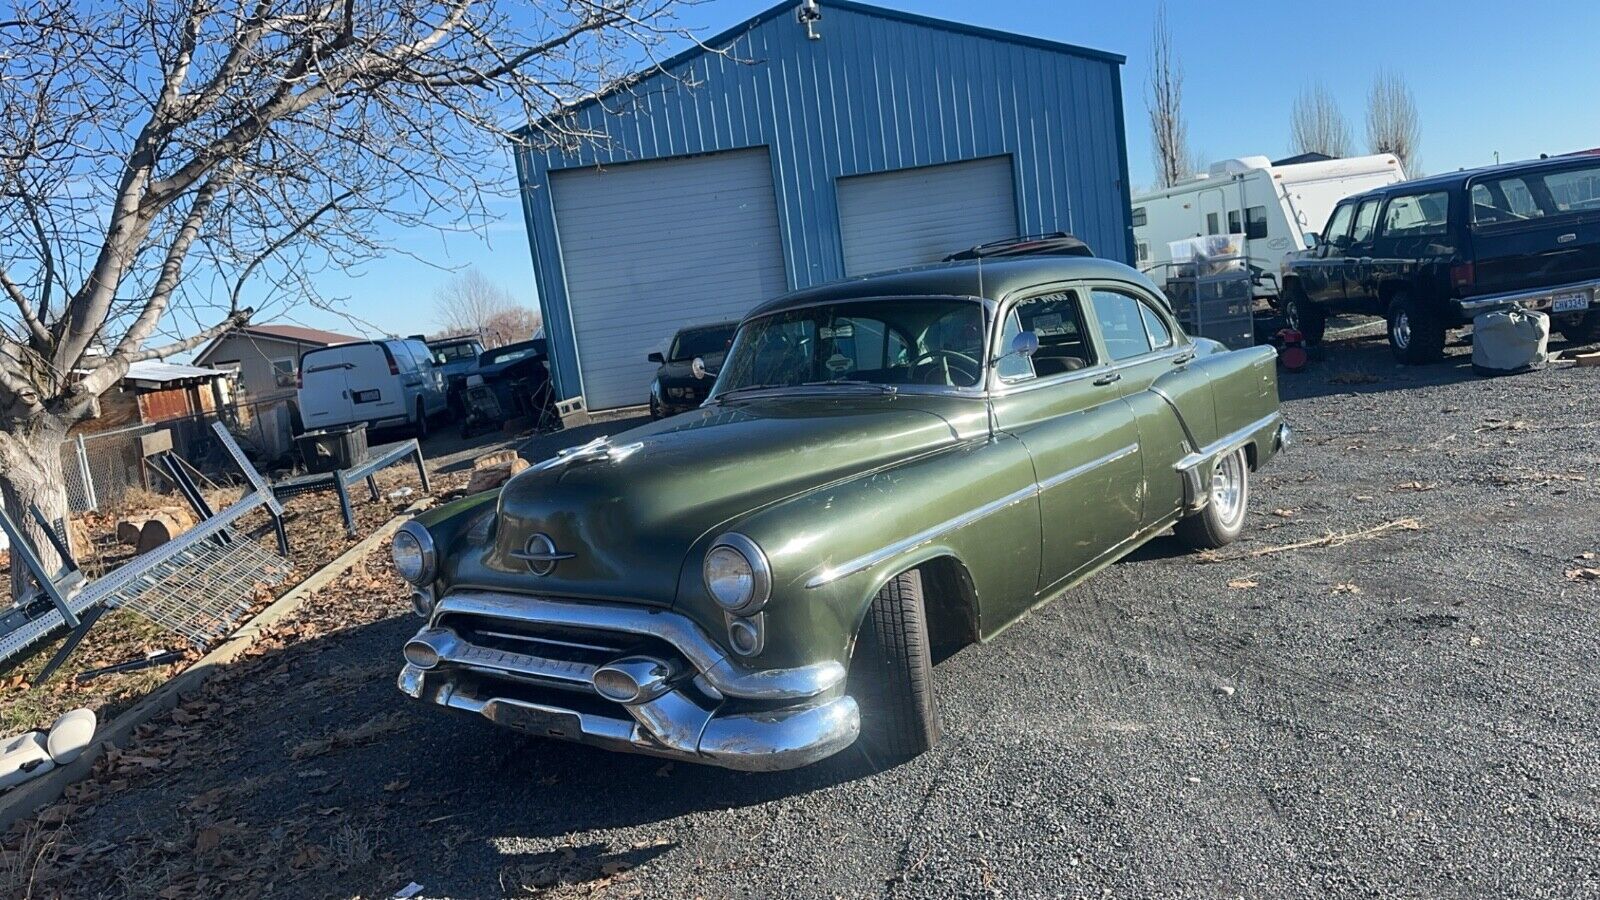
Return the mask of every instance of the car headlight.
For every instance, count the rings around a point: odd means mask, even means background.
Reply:
[[[763,608],[769,598],[771,586],[771,572],[765,555],[755,543],[743,535],[731,533],[717,538],[706,555],[703,566],[703,579],[708,592],[719,605],[730,612],[744,615]]]
[[[431,583],[437,577],[437,554],[433,540],[426,528],[415,521],[411,521],[402,526],[391,541],[391,552],[394,565],[399,575],[413,585],[423,586]]]

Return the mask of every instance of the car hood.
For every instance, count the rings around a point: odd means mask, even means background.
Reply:
[[[939,411],[895,398],[853,399],[845,403],[836,400],[770,399],[705,408],[613,436],[606,443],[540,464],[508,481],[500,497],[492,548],[458,570],[457,581],[501,589],[668,605],[675,601],[680,577],[692,547],[741,515],[823,485],[957,442],[956,430]],[[545,575],[533,574],[523,555],[532,542],[562,556]]]
[[[668,361],[660,366],[656,375],[664,382],[669,381],[677,382],[684,381],[694,382],[704,380],[708,389],[712,378],[696,379],[693,374],[692,360]],[[725,357],[724,352],[703,355],[701,358],[708,369],[713,373],[719,369]]]

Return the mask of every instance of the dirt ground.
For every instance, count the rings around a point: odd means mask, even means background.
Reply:
[[[877,773],[851,754],[795,773],[743,774],[524,739],[408,703],[394,689],[399,646],[417,625],[380,553],[322,594],[242,662],[107,761],[63,802],[6,837],[0,887],[44,897],[386,897],[416,881],[425,897],[1575,897],[1600,895],[1600,624],[1600,466],[1600,370],[1558,366],[1518,378],[1475,379],[1458,347],[1447,364],[1403,370],[1374,340],[1335,344],[1325,362],[1283,380],[1284,408],[1301,441],[1255,479],[1246,539],[1206,558],[1160,538],[985,645],[964,648],[935,669],[945,740],[930,754]],[[535,458],[560,446],[559,436],[528,449]]]

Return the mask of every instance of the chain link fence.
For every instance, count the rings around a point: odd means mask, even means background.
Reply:
[[[98,510],[118,505],[133,490],[169,491],[172,486],[148,458],[168,448],[202,474],[219,482],[232,481],[237,473],[228,453],[209,426],[222,419],[244,449],[263,466],[288,457],[292,450],[292,414],[287,397],[257,403],[232,406],[217,412],[72,436],[60,449],[70,507],[75,512]]]

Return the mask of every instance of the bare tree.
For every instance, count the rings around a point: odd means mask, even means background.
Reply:
[[[436,322],[443,331],[452,334],[475,334],[483,337],[486,347],[496,347],[510,342],[529,338],[539,322],[538,313],[518,303],[509,291],[487,278],[478,269],[470,268],[458,274],[436,291],[434,297]],[[533,324],[524,331],[519,324],[529,321]]]
[[[1407,83],[1400,74],[1387,70],[1380,70],[1375,76],[1369,93],[1366,117],[1367,134],[1370,151],[1374,153],[1390,153],[1398,158],[1406,174],[1413,177],[1419,175],[1420,161],[1418,150],[1420,143],[1420,123],[1414,97]]]
[[[531,339],[541,324],[541,317],[537,312],[525,306],[512,306],[492,315],[485,324],[482,333],[486,347],[496,347]]]
[[[1184,75],[1181,66],[1173,57],[1172,37],[1168,22],[1166,6],[1163,1],[1158,7],[1153,28],[1151,73],[1146,98],[1157,172],[1157,187],[1162,188],[1170,187],[1193,173],[1195,156],[1189,148],[1187,126],[1182,109]]]
[[[670,38],[685,36],[671,15],[679,0],[12,0],[0,21],[0,494],[19,523],[32,502],[50,519],[67,512],[59,446],[70,426],[95,413],[98,397],[121,379],[131,363],[187,351],[261,310],[304,302],[329,305],[310,278],[323,268],[346,268],[390,250],[377,235],[417,227],[480,228],[488,219],[482,193],[515,191],[501,164],[510,139],[541,147],[596,139],[560,115],[532,133],[509,134],[505,125],[538,120],[615,86],[614,76]],[[12,566],[14,595],[28,588],[20,566]],[[55,556],[36,533],[49,565]]]
[[[1319,83],[1304,88],[1294,103],[1291,119],[1291,144],[1295,153],[1319,153],[1334,157],[1344,157],[1350,154],[1351,139],[1349,126],[1335,99],[1326,87]]]

